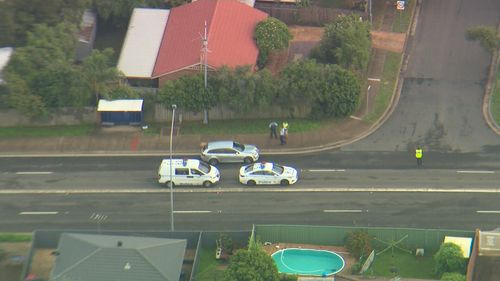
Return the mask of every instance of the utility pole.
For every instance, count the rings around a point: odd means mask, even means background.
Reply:
[[[207,22],[205,21],[204,31],[204,35],[202,39],[202,50],[204,69],[204,84],[205,96],[207,93],[207,83],[208,85],[207,76],[207,66],[208,48],[207,27]],[[207,106],[205,103],[204,115],[203,124],[208,124],[208,113]]]

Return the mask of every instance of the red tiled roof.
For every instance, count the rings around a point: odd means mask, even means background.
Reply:
[[[231,67],[242,65],[255,65],[258,54],[258,49],[253,39],[253,34],[256,24],[266,18],[267,14],[234,0],[200,0],[172,9],[166,26],[161,45],[153,72],[153,78],[190,66],[199,64],[201,53],[201,40],[204,33],[204,25],[207,21],[208,52],[208,65],[215,68],[225,65]]]

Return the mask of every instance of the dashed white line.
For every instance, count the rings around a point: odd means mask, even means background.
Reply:
[[[343,169],[309,169],[311,170],[306,170],[304,171],[317,172],[344,172],[347,170]]]
[[[20,212],[19,215],[56,215],[60,212],[56,211],[27,211],[23,212]]]
[[[30,172],[26,171],[22,171],[20,172],[16,172],[16,174],[21,175],[44,175],[53,174],[53,172],[41,172],[43,171],[35,172],[37,171]]]
[[[496,172],[494,171],[485,171],[477,170],[479,171],[469,170],[459,170],[455,172],[458,172],[456,173],[471,174],[493,174]]]
[[[484,214],[500,214],[500,209],[499,211],[491,210],[480,210],[476,211],[477,213]]]
[[[213,211],[198,211],[195,210],[191,211],[174,211],[174,214],[193,214],[206,213],[210,213]]]
[[[361,210],[323,210],[324,213],[360,213],[364,211]]]

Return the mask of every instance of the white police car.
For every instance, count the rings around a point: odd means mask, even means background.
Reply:
[[[250,186],[259,185],[268,185],[279,184],[283,186],[294,184],[298,179],[298,175],[297,170],[291,167],[278,165],[279,164],[262,162],[263,163],[255,163],[241,167],[240,169],[239,178],[240,183],[245,184]]]

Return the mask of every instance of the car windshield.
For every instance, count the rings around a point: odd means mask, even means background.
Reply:
[[[237,142],[233,142],[233,148],[241,152],[244,151],[245,147],[243,144]]]
[[[247,165],[244,170],[246,173],[251,172],[253,169],[254,164],[250,164],[252,165]]]
[[[284,169],[284,167],[276,164],[273,164],[272,170],[278,174],[282,175],[281,174],[283,173]]]
[[[210,165],[209,165],[205,163],[200,161],[198,169],[206,174],[208,174],[209,173],[211,169]]]

